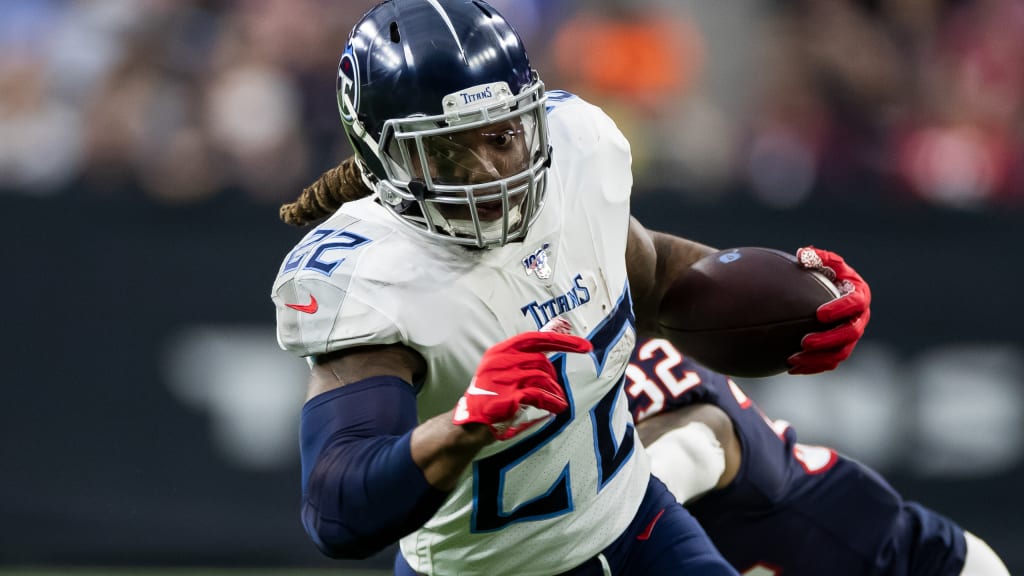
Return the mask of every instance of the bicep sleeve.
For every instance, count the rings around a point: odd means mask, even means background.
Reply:
[[[325,555],[338,558],[367,558],[423,525],[439,508],[448,494],[432,487],[412,458],[410,444],[412,430],[417,424],[415,394],[411,385],[395,377],[374,377],[329,391],[310,400],[303,408],[300,425],[302,468],[302,523],[312,540]]]

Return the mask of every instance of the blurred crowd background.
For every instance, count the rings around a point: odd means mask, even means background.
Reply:
[[[817,195],[859,202],[926,202],[968,210],[1024,203],[1024,0],[748,0],[741,2],[662,0],[494,0],[523,34],[533,61],[548,86],[578,93],[605,107],[632,141],[639,189],[668,187],[696,202],[717,202],[741,195],[774,207],[795,207]],[[139,195],[158,203],[194,203],[234,191],[262,204],[291,199],[303,185],[350,153],[338,121],[334,95],[334,70],[349,28],[373,2],[358,0],[2,0],[0,12],[0,190],[27,195],[75,194],[108,197]]]

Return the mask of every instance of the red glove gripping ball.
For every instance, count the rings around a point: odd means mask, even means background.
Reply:
[[[802,267],[819,271],[833,281],[842,294],[839,298],[820,306],[817,311],[817,319],[823,323],[844,322],[840,325],[827,331],[808,334],[801,341],[802,351],[789,358],[790,374],[809,374],[832,370],[850,355],[864,332],[870,316],[871,291],[864,279],[837,254],[809,246],[797,250],[797,260]]]

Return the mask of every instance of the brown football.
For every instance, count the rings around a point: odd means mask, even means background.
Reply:
[[[816,309],[840,295],[833,283],[820,273],[801,268],[793,255],[777,250],[759,247],[742,247],[716,252],[695,263],[690,270],[669,287],[661,304],[659,320],[662,330],[685,353],[713,370],[737,377],[764,377],[788,371],[787,358],[801,349],[800,342],[805,334],[830,329],[816,319]]]

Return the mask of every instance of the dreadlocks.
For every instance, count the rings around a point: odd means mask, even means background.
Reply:
[[[337,166],[325,172],[311,185],[303,189],[296,201],[282,205],[279,210],[279,217],[285,223],[296,226],[307,226],[330,215],[346,202],[356,200],[368,196],[372,193],[362,181],[354,155],[344,160]]]

